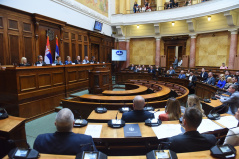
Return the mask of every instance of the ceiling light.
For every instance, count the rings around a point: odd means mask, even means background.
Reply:
[[[139,28],[139,25],[137,25],[137,28]]]
[[[211,16],[208,16],[208,21],[212,20],[211,19]]]
[[[175,22],[172,22],[172,26],[176,25],[175,24]]]

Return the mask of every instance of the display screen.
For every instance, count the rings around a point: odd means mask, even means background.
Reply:
[[[231,152],[231,149],[227,146],[221,146],[223,147],[219,147],[222,152],[222,153],[226,153]]]
[[[84,155],[84,159],[97,159],[97,153],[85,153]]]
[[[127,51],[125,50],[118,50],[112,49],[112,61],[126,61],[127,57]]]
[[[158,123],[158,119],[151,119],[151,123]]]
[[[97,21],[95,21],[94,30],[101,31],[102,29],[103,23],[101,23]]]
[[[122,107],[122,110],[125,111],[129,111],[129,108],[127,107]]]
[[[103,111],[103,108],[97,108],[98,111]]]
[[[169,157],[170,157],[168,152],[156,152],[156,155],[157,159],[169,159]]]
[[[28,150],[26,150],[18,149],[15,154],[15,157],[26,157],[28,152]]]

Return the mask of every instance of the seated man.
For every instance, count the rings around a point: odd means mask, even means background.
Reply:
[[[202,81],[203,81],[207,80],[208,76],[208,73],[204,71],[206,70],[203,68],[202,67],[202,71],[200,75],[201,79],[202,77]]]
[[[66,108],[60,110],[56,116],[55,124],[57,131],[54,133],[50,133],[38,135],[38,136],[35,141],[34,144],[33,148],[39,152],[40,153],[52,154],[69,155],[75,155],[83,151],[91,151],[93,146],[94,150],[96,150],[92,137],[87,135],[81,134],[76,134],[72,132],[72,130],[74,122],[74,116],[70,109]]]
[[[135,73],[140,72],[140,69],[139,71],[138,66],[135,66],[134,71]]]
[[[189,94],[193,94],[195,90],[194,89],[194,88],[196,85],[197,78],[191,70],[190,73],[188,80],[189,80],[188,88],[189,90]]]
[[[239,97],[238,86],[234,84],[230,85],[230,86],[227,91],[232,94],[231,95],[231,96],[228,97],[215,95],[216,97],[220,98],[220,101],[224,104],[229,104],[229,109],[227,113],[230,114],[234,115],[237,111],[239,107]]]
[[[185,75],[183,70],[182,69],[178,77],[180,79],[186,79],[186,75]]]
[[[213,76],[213,74],[214,73],[210,72],[208,73],[208,77],[204,82],[210,85],[215,85],[216,80],[215,79]]]
[[[76,64],[81,64],[80,60],[80,56],[77,56],[75,61],[73,62]]]
[[[96,64],[97,62],[96,63],[95,58],[96,57],[92,56],[90,61],[88,62]]]
[[[153,66],[149,66],[151,67],[148,69],[148,73],[152,73],[155,74],[156,73],[154,69],[153,70]]]
[[[228,77],[231,77],[229,71],[225,71],[225,79],[227,80]]]
[[[224,141],[224,145],[227,144],[229,144],[235,146],[239,146],[239,127],[235,127],[237,128],[229,129],[227,135],[225,136],[227,136]],[[239,121],[239,108],[235,114],[235,118]]]
[[[131,66],[129,66],[129,70],[134,70],[134,64],[131,64]]]
[[[123,113],[122,118],[125,122],[145,122],[145,120],[150,118],[154,118],[154,114],[147,111],[144,111],[143,109],[145,105],[145,101],[143,97],[141,96],[136,96],[133,101],[133,106],[134,110],[129,112]]]
[[[183,124],[185,129],[185,133],[169,138],[168,141],[172,143],[170,145],[168,148],[173,151],[177,153],[190,152],[208,150],[215,145],[217,141],[215,136],[211,134],[200,134],[197,130],[202,121],[202,115],[201,111],[196,108],[192,107],[188,107],[185,111],[183,118]]]
[[[43,59],[42,55],[40,55],[38,56],[38,60],[35,64],[37,65],[38,64],[46,65],[46,64],[43,60]]]
[[[238,86],[239,86],[238,79],[235,75],[232,79],[233,84],[234,84]]]
[[[82,64],[88,64],[89,63],[88,56],[85,56],[85,58],[82,62]]]

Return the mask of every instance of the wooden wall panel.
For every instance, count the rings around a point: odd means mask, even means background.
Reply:
[[[65,58],[64,62],[67,58],[65,57],[70,56],[69,51],[69,43],[68,42],[64,42],[63,47],[64,45],[64,60]]]
[[[39,74],[38,77],[39,88],[42,88],[51,87],[51,74]]]
[[[19,58],[20,51],[20,47],[19,42],[20,44],[19,36],[17,35],[11,35],[11,33],[8,37],[9,51],[10,56],[11,56],[10,60],[10,64],[14,64],[12,63],[16,64],[19,63],[20,57]]]
[[[33,41],[32,37],[30,37],[24,36],[23,44],[24,50],[24,55],[23,56],[27,57],[28,64],[29,63],[33,63],[33,48],[32,41]]]
[[[21,92],[26,91],[33,90],[37,88],[36,77],[36,75],[32,74],[34,75],[23,75],[19,76],[20,84],[20,90]]]
[[[72,61],[73,61],[77,58],[75,57],[79,55],[77,54],[76,53],[76,47],[75,43],[72,43]]]
[[[77,72],[75,71],[71,71],[73,72],[68,72],[68,82],[70,83],[78,81],[77,80]]]
[[[53,72],[52,74],[53,78],[52,76],[53,80],[53,84],[52,82],[53,86],[64,84],[64,78],[65,80],[64,73],[65,72]]]
[[[3,33],[0,33],[0,63],[3,64],[4,64],[4,55],[3,57],[4,53],[3,46],[4,48],[3,39]]]

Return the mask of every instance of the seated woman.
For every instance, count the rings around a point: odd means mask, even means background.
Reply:
[[[21,59],[21,63],[19,64],[20,68],[22,66],[31,66],[31,64],[27,63],[27,58],[26,57],[22,57]]]
[[[225,85],[223,88],[225,91],[227,89],[233,84],[232,77],[228,77]]]
[[[205,116],[204,111],[202,108],[199,97],[195,95],[190,95],[192,96],[188,96],[188,98],[187,103],[188,107],[194,107],[198,109],[202,112],[203,116]]]
[[[55,62],[54,60],[54,64],[59,65],[63,65],[61,61],[61,57],[59,56],[57,56]]]
[[[190,75],[191,70],[189,68],[188,71],[186,73],[186,77],[189,77]]]
[[[142,65],[142,70],[145,71],[148,69],[144,66],[146,65]]]
[[[167,105],[165,109],[165,114],[160,114],[158,118],[162,121],[178,120],[181,116],[181,112],[180,103],[177,99],[173,98],[169,98],[167,102]]]
[[[67,56],[67,61],[65,61],[65,65],[72,64],[71,57],[69,56]]]
[[[225,67],[225,63],[222,63],[222,67],[221,65],[220,69],[228,69],[226,65]]]
[[[226,82],[224,74],[220,74],[219,80],[216,86],[222,89],[224,86],[225,86]]]
[[[139,63],[138,68],[138,70],[141,71],[142,69],[141,65]]]

